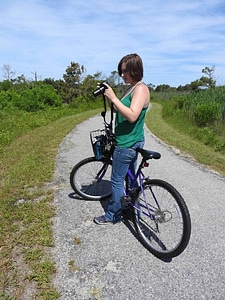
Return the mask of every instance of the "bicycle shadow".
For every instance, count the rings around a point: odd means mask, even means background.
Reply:
[[[69,198],[81,201],[92,202],[99,202],[101,205],[104,211],[105,212],[106,212],[109,205],[109,202],[110,198],[103,200],[91,200],[83,198],[78,195],[74,192],[70,193],[68,196]]]
[[[101,200],[91,200],[83,198],[78,195],[74,192],[71,193],[67,196],[72,199],[83,201],[90,202],[99,202],[104,210],[104,212],[106,212],[108,207],[110,198],[109,199]]]
[[[138,235],[135,229],[133,221],[131,218],[124,217],[122,221],[123,223],[128,229],[132,234],[145,248],[147,250],[150,252],[148,248],[143,244]],[[151,254],[153,255],[158,259],[164,262],[169,263],[172,261],[172,258],[168,258],[166,259],[160,258],[155,255],[152,252]]]
[[[131,214],[128,213],[127,215],[123,213],[122,222],[127,228],[131,233],[142,245],[143,246],[150,252],[147,248],[142,242],[139,237],[135,229]],[[109,199],[101,200],[91,200],[83,198],[79,196],[75,193],[73,192],[68,195],[69,198],[81,201],[89,201],[94,202],[92,201],[99,202],[102,207],[102,208],[106,213],[109,204],[110,198]],[[151,253],[153,255],[157,258],[164,262],[168,263],[172,261],[172,258],[165,259],[157,257],[157,256]]]

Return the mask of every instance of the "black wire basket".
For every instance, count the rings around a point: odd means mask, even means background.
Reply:
[[[106,141],[106,137],[105,130],[103,129],[99,129],[90,132],[90,137],[93,150],[94,154],[96,158],[97,159],[101,159],[105,152]]]

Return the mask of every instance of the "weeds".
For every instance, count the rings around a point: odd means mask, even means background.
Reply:
[[[207,90],[203,90],[198,92],[194,92],[189,94],[184,98],[183,107],[182,109],[185,114],[189,116],[193,123],[200,127],[210,125],[208,124],[213,124],[217,122],[225,123],[225,85],[220,87],[212,88]]]

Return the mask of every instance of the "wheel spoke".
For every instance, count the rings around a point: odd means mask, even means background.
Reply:
[[[96,160],[93,156],[92,158],[88,158],[82,161],[75,166],[71,172],[70,177],[70,182],[72,187],[77,194],[83,198],[87,199],[96,200],[101,200],[110,197],[111,193],[111,164],[107,164],[100,160]]]
[[[136,200],[134,208],[135,212],[135,225],[140,238],[144,245],[154,254],[159,257],[164,258],[172,257],[180,254],[186,247],[190,238],[191,224],[189,213],[186,205],[182,197],[173,186],[161,180],[150,180],[144,187],[144,192],[139,188],[139,195]]]

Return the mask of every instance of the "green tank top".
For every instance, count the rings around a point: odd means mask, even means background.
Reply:
[[[143,108],[139,116],[135,122],[131,123],[124,118],[118,111],[116,112],[115,125],[115,131],[116,145],[119,147],[124,148],[128,148],[132,147],[135,143],[143,140],[144,138],[144,125],[145,115],[148,108],[148,107],[144,108]],[[130,107],[131,102],[132,98],[132,94],[135,88],[131,89],[130,93],[123,98],[121,100],[121,104],[122,102],[125,106]]]

